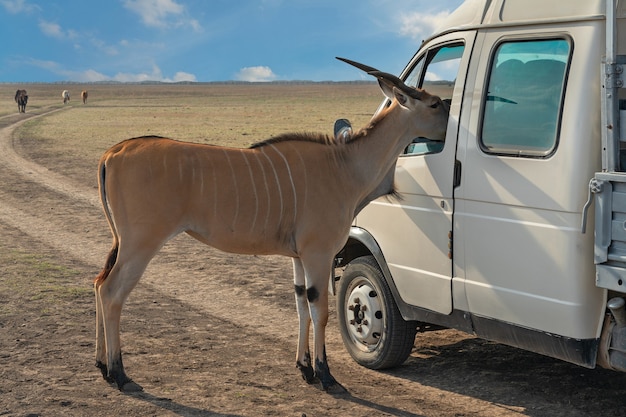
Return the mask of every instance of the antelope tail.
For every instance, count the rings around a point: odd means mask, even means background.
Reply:
[[[95,285],[100,285],[105,281],[116,262],[118,253],[119,241],[108,203],[107,203],[105,182],[106,176],[106,160],[102,160],[100,164],[98,181],[99,185],[100,196],[106,218],[110,226],[113,236],[113,246],[110,251],[103,269],[94,280]]]

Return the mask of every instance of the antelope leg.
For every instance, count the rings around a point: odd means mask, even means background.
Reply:
[[[318,382],[312,364],[309,346],[309,332],[311,320],[310,316],[308,303],[306,298],[305,281],[305,275],[301,260],[298,258],[293,258],[294,278],[295,294],[297,309],[299,320],[299,335],[296,359],[296,366],[301,372],[303,378],[308,384],[312,384]]]
[[[336,381],[331,374],[328,366],[325,345],[325,330],[328,320],[328,287],[331,268],[331,261],[327,262],[323,261],[324,257],[315,257],[303,262],[306,278],[306,295],[313,324],[315,357],[315,376],[319,379],[322,389],[330,393],[338,393],[346,391],[344,387]],[[328,259],[332,259],[331,255]]]

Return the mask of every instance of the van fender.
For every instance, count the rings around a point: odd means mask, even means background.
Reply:
[[[348,239],[343,249],[337,255],[335,259],[335,265],[339,267],[345,266],[353,260],[362,256],[373,256],[391,291],[395,302],[405,320],[411,320],[412,314],[406,314],[413,308],[403,301],[396,286],[381,249],[374,237],[366,230],[360,227],[352,226],[350,230]],[[334,287],[333,282],[333,294],[335,294]]]
[[[394,300],[404,320],[411,321],[416,321],[449,328],[454,328],[471,334],[473,330],[471,315],[459,310],[454,310],[451,314],[447,315],[442,314],[413,305],[406,303],[402,298],[394,281],[382,251],[375,238],[365,229],[353,225],[350,230],[348,239],[344,247],[335,257],[335,267],[341,267],[345,266],[355,259],[362,256],[373,256],[381,271],[391,291]],[[334,283],[333,281],[333,295],[334,293]]]

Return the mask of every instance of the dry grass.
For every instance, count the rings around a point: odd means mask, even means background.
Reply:
[[[123,85],[101,86],[25,85],[30,97],[27,112],[46,107],[66,107],[63,111],[27,122],[16,132],[29,156],[46,165],[61,162],[63,166],[50,167],[78,180],[84,180],[85,173],[90,169],[94,172],[99,156],[110,146],[124,139],[145,135],[158,135],[182,140],[236,147],[247,147],[253,143],[282,133],[294,131],[311,131],[331,133],[334,120],[341,117],[349,118],[355,126],[361,127],[366,124],[383,97],[375,84],[281,84],[241,85]],[[0,85],[0,96],[7,97],[0,106],[0,116],[18,110],[12,101],[17,85]],[[71,91],[73,99],[68,105],[64,106],[61,99],[61,91],[66,88]],[[87,105],[81,104],[79,94],[84,87],[90,91]]]

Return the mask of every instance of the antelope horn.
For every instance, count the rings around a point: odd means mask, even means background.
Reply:
[[[408,86],[399,78],[392,74],[380,71],[375,68],[341,57],[337,57],[335,58],[362,70],[368,74],[376,77],[379,81],[384,83],[388,86],[394,86],[413,98],[420,100],[422,99],[421,91]]]
[[[360,69],[369,74],[372,72],[376,72],[379,71],[375,68],[348,59],[340,57],[336,57],[336,59],[340,60],[353,66]]]

